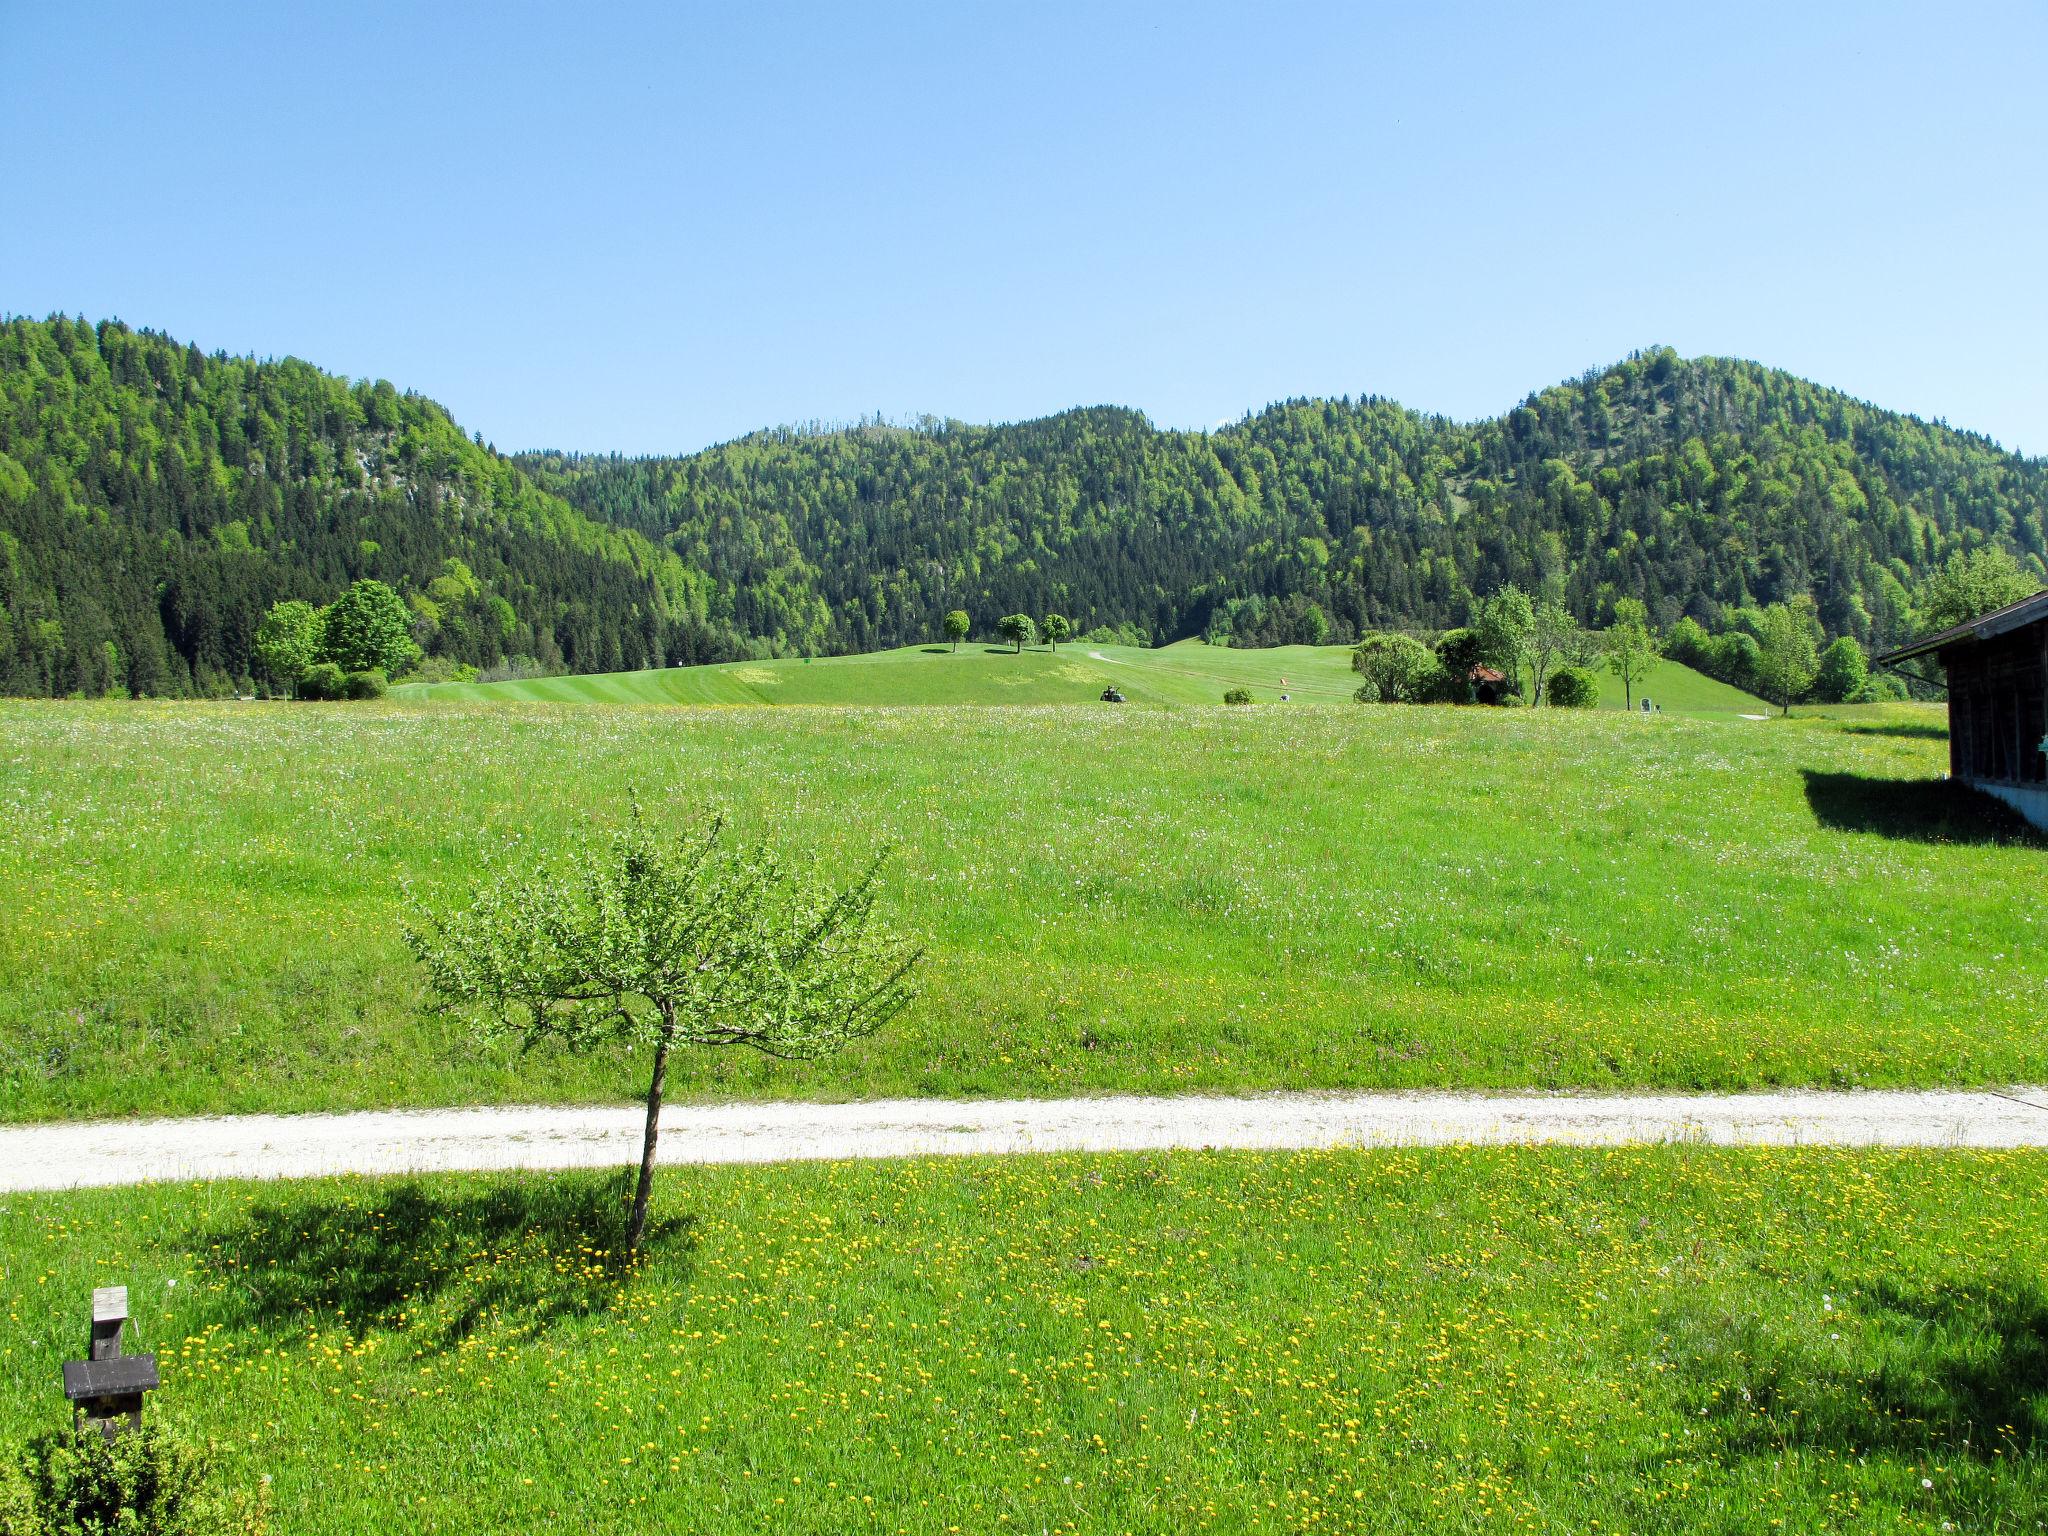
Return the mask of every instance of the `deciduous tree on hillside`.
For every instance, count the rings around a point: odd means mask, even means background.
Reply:
[[[1758,678],[1767,698],[1781,705],[1781,713],[1789,714],[1789,704],[1813,683],[1818,666],[1816,639],[1817,623],[1810,598],[1788,604],[1773,604],[1762,611]]]
[[[1070,622],[1061,614],[1054,612],[1046,615],[1043,621],[1043,632],[1053,651],[1056,652],[1059,641],[1068,637],[1072,632]]]
[[[321,611],[303,600],[289,600],[275,604],[262,619],[255,634],[255,651],[259,663],[276,682],[298,694],[307,672],[321,657],[323,625]]]
[[[727,843],[718,817],[680,838],[664,837],[635,804],[630,822],[607,838],[585,841],[563,863],[495,872],[463,908],[439,913],[407,892],[406,940],[445,1003],[476,1009],[484,1029],[516,1032],[528,1048],[550,1039],[579,1050],[608,1045],[653,1046],[640,1168],[626,1236],[627,1252],[637,1250],[645,1229],[669,1054],[676,1045],[743,1045],[784,1060],[821,1058],[880,1028],[908,1002],[921,948],[872,921],[881,855],[842,891],[796,875],[771,853]]]
[[[1512,688],[1518,691],[1521,685],[1522,672],[1529,659],[1531,636],[1534,625],[1534,610],[1530,598],[1517,586],[1510,582],[1476,605],[1473,626],[1479,659],[1504,674]]]
[[[969,614],[964,610],[955,609],[946,614],[943,623],[944,632],[952,647],[953,651],[957,652],[959,644],[968,637],[971,629],[971,620]]]
[[[1952,554],[1939,570],[1928,577],[1921,590],[1915,614],[1921,634],[1935,633],[2032,595],[2043,584],[2023,569],[2009,552],[1996,547],[1985,547],[1965,553]]]
[[[1624,682],[1625,708],[1633,710],[1633,688],[1653,667],[1659,653],[1658,643],[1649,626],[1646,606],[1641,600],[1624,598],[1615,602],[1615,620],[1605,633],[1605,644],[1610,670]]]
[[[1583,629],[1562,602],[1554,598],[1547,598],[1535,605],[1529,632],[1527,654],[1532,676],[1531,704],[1547,703],[1546,682],[1555,668],[1562,665],[1582,665]]]
[[[395,679],[419,659],[420,650],[411,637],[411,613],[394,590],[381,581],[365,579],[356,581],[323,611],[322,659],[331,660],[346,673],[375,670]]]
[[[1863,688],[1868,678],[1868,663],[1862,648],[1852,637],[1844,635],[1832,642],[1821,656],[1812,686],[1816,698],[1825,703],[1846,703]]]
[[[1028,644],[1035,642],[1037,631],[1035,622],[1028,614],[1016,613],[1002,617],[997,624],[997,632],[1000,637],[1013,643],[1018,653]]]
[[[1410,636],[1394,633],[1369,634],[1353,652],[1352,668],[1363,680],[1354,697],[1361,703],[1419,702],[1434,692],[1444,672],[1434,652]]]

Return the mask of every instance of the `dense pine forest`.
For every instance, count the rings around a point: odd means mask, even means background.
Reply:
[[[439,405],[381,382],[347,382],[302,362],[227,358],[120,322],[0,321],[0,693],[215,694],[259,683],[253,634],[273,602],[326,603],[361,577],[386,582],[405,598],[428,676],[466,667],[599,671],[768,654],[862,650],[926,639],[958,607],[986,634],[1001,614],[1063,612],[1080,631],[1106,626],[1159,642],[1196,634],[1238,645],[1349,639],[1374,628],[1439,629],[1467,622],[1475,599],[1507,583],[1559,596],[1584,623],[1606,624],[1618,599],[1641,599],[1659,629],[1688,617],[1718,631],[1739,611],[1808,594],[1824,631],[1876,646],[1911,632],[1918,581],[1956,550],[1998,546],[2039,579],[2048,555],[2048,464],[1751,363],[1650,352],[1536,395],[1497,420],[1460,424],[1375,398],[1285,401],[1211,434],[1158,430],[1139,412],[1102,406],[1000,427],[942,421],[764,432],[687,457],[500,454],[463,433]]]
[[[113,321],[96,325],[61,318],[0,322],[0,694],[215,694],[252,685],[253,634],[271,603],[292,598],[325,603],[358,577],[382,580],[406,595],[428,663],[486,666],[516,656],[537,667],[595,671],[724,657],[741,642],[716,620],[710,584],[664,549],[632,532],[600,525],[535,487],[509,460],[465,436],[438,405],[384,383],[349,383],[299,361],[263,362],[212,354]]]
[[[1606,624],[1618,598],[1642,599],[1660,629],[1687,615],[1714,631],[1736,611],[1810,594],[1825,632],[1876,645],[1909,632],[1915,582],[1950,553],[1988,543],[2006,548],[2037,576],[2048,553],[2048,463],[2007,454],[1985,438],[1887,411],[1757,364],[1655,351],[1535,395],[1500,419],[1462,425],[1374,398],[1285,401],[1215,433],[1164,432],[1133,411],[1099,407],[997,428],[946,422],[764,432],[680,459],[523,454],[522,467],[590,514],[668,541],[685,562],[736,589],[740,627],[783,648],[866,649],[924,638],[942,612],[963,607],[984,625],[1002,613],[1061,611],[1081,628],[1132,623],[1158,641],[1194,634],[1251,644],[1340,639],[1390,625],[1437,629],[1466,622],[1474,600],[1509,582],[1560,595],[1583,622]]]

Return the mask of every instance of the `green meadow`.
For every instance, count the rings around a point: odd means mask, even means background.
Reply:
[[[676,1096],[1038,1095],[1299,1088],[1623,1088],[1978,1084],[2048,1077],[2040,842],[1938,778],[1946,750],[1939,709],[1892,705],[1766,722],[1582,712],[1299,704],[1247,708],[990,707],[717,709],[391,702],[375,705],[15,703],[0,715],[0,1117],[623,1099],[640,1091],[644,1062],[481,1043],[425,1003],[396,926],[401,881],[452,900],[487,854],[552,850],[578,827],[615,822],[635,792],[663,818],[725,806],[738,833],[838,867],[890,846],[887,917],[929,944],[920,1000],[883,1034],[824,1064],[796,1067],[738,1053],[688,1052],[670,1070]]]
[[[1009,1158],[665,1170],[650,1255],[639,1269],[612,1266],[621,1185],[596,1174],[170,1186],[0,1199],[0,1439],[54,1426],[64,1413],[55,1385],[94,1284],[126,1282],[140,1339],[162,1362],[157,1414],[223,1447],[227,1475],[248,1487],[267,1477],[282,1530],[305,1533],[590,1531],[1029,1532],[1303,1531],[2020,1532],[2048,1518],[2042,1340],[2048,1325],[2048,1158],[2037,1155],[1667,1148]]]
[[[1217,704],[1228,689],[1246,688],[1257,702],[1349,702],[1357,685],[1349,646],[1232,649],[1189,640],[1155,650],[1072,641],[1057,649],[965,643],[955,652],[943,645],[807,660],[801,658],[475,684],[411,685],[402,695],[440,702],[544,702],[723,705],[934,705],[1082,703],[1096,701],[1105,686],[1115,685],[1131,704]],[[1661,661],[1637,691],[1672,712],[1727,719],[1766,711],[1762,701],[1674,662]],[[1602,669],[1603,707],[1623,707],[1621,683]]]

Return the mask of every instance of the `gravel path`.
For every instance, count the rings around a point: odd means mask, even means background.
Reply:
[[[1720,1144],[1975,1147],[2048,1146],[2048,1086],[1996,1092],[1805,1092],[1716,1096],[1605,1096],[1281,1093],[1256,1096],[985,1101],[902,1100],[833,1104],[779,1102],[672,1106],[665,1112],[659,1152],[664,1163],[722,1163],[947,1154],[1166,1149],[1691,1141]],[[622,1106],[591,1108],[524,1107],[74,1123],[0,1128],[0,1191],[211,1178],[279,1178],[329,1174],[610,1165],[636,1160],[643,1109]]]

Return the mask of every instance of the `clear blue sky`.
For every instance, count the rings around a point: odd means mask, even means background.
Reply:
[[[113,315],[218,349],[299,357],[428,392],[499,446],[684,451],[767,424],[885,412],[1001,421],[1102,401],[1139,406],[1164,425],[1205,426],[1290,394],[1377,393],[1462,417],[1496,413],[1535,388],[1650,344],[1750,357],[2048,454],[2048,8],[2038,3],[1529,6],[954,4],[115,4],[0,1],[0,310]]]

